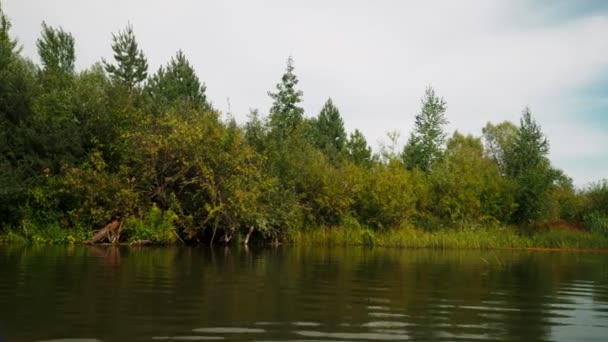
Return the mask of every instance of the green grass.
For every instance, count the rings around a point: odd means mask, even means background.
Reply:
[[[377,246],[403,248],[469,249],[501,249],[542,248],[579,250],[584,249],[608,249],[608,236],[599,233],[560,229],[529,231],[523,233],[517,229],[507,227],[503,228],[447,229],[430,232],[408,226],[380,232],[375,231],[356,225],[349,225],[349,227],[327,227],[307,229],[296,232],[292,237],[292,242],[297,245],[348,246]],[[83,231],[70,231],[62,229],[57,225],[36,226],[31,224],[18,231],[6,230],[0,237],[0,243],[64,244],[80,243],[90,237]],[[130,238],[150,239],[156,242],[170,243],[175,241],[169,229],[172,215],[156,221],[163,223],[154,225],[148,220],[130,222],[132,231]],[[149,231],[152,227],[156,227],[151,236]]]
[[[8,229],[0,235],[0,243],[27,243],[39,245],[50,244],[70,244],[81,243],[89,237],[90,233],[83,229],[74,229],[70,230],[61,228],[59,224],[55,223],[47,224],[43,224],[32,222],[23,222],[22,226],[18,229]]]
[[[434,232],[428,232],[408,227],[382,232],[375,232],[361,228],[351,228],[347,229],[336,227],[332,228],[319,228],[298,232],[294,237],[294,244],[303,245],[319,245],[340,246],[371,245],[387,247],[414,248],[461,249],[497,249],[530,248],[586,249],[608,249],[608,238],[598,234],[561,230],[553,230],[524,235],[512,228],[481,228],[472,230],[458,229],[446,229]]]

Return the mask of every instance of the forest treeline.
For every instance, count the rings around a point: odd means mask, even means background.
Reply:
[[[206,97],[206,88],[181,50],[159,70],[151,71],[130,25],[112,36],[113,59],[101,61],[84,70],[75,71],[75,39],[67,30],[43,24],[37,47],[41,65],[37,65],[22,55],[19,43],[11,35],[9,18],[0,10],[0,235],[37,242],[81,242],[112,221],[124,223],[121,241],[144,240],[161,243],[180,240],[231,243],[253,232],[254,238],[266,241],[290,241],[296,233],[319,227],[334,230],[360,229],[374,233],[408,228],[430,231],[480,227],[487,229],[528,226],[535,227],[562,220],[582,229],[608,235],[608,184],[605,180],[578,191],[568,176],[552,166],[548,158],[549,144],[529,109],[524,109],[519,123],[487,123],[481,137],[445,132],[447,103],[430,87],[422,94],[420,111],[415,115],[415,125],[403,150],[397,150],[393,140],[374,154],[361,131],[346,133],[338,106],[329,98],[320,113],[305,113],[300,104],[302,95],[291,57],[275,88],[267,93],[274,102],[268,114],[253,110],[243,125],[221,114]]]

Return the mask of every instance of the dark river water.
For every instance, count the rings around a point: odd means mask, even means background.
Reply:
[[[284,247],[276,249],[145,248],[79,246],[57,247],[28,247],[0,246],[0,341],[178,341],[182,340],[273,341],[608,341],[608,254],[594,253],[503,251],[459,251],[341,248]]]

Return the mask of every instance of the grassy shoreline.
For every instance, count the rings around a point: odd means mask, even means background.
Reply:
[[[364,229],[346,229],[319,228],[296,233],[294,237],[294,243],[300,245],[353,246],[374,246],[400,248],[468,249],[525,249],[548,250],[581,250],[608,251],[608,237],[598,234],[580,231],[562,230],[547,230],[524,234],[513,228],[505,228],[495,229],[483,228],[471,230],[458,229],[449,229],[433,232],[429,232],[411,228],[405,228],[381,232],[375,232]]]
[[[431,232],[408,227],[379,232],[364,228],[326,227],[319,227],[298,231],[292,235],[289,244],[298,245],[325,246],[372,246],[396,248],[469,249],[516,249],[539,250],[575,250],[608,251],[608,237],[595,233],[564,229],[548,229],[525,233],[520,229],[509,227],[502,228],[446,229]],[[39,235],[26,237],[16,232],[10,231],[0,236],[0,243],[9,244],[83,244],[87,236],[81,232],[72,232],[64,231],[62,235],[48,236]],[[121,245],[130,245],[128,241]]]

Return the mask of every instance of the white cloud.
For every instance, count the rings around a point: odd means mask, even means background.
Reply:
[[[399,1],[311,1],[287,2],[278,0],[205,2],[121,1],[89,2],[73,0],[42,1],[28,0],[5,0],[5,10],[13,20],[14,31],[20,38],[28,55],[35,55],[35,43],[42,19],[53,25],[61,25],[74,33],[77,39],[78,64],[81,68],[110,55],[111,34],[131,21],[153,69],[165,62],[179,49],[183,49],[208,87],[208,95],[219,108],[225,109],[228,96],[237,119],[244,119],[249,108],[256,107],[264,113],[271,104],[265,92],[273,89],[283,71],[287,55],[293,54],[304,95],[304,104],[308,115],[315,115],[330,95],[340,108],[349,129],[360,128],[372,144],[394,129],[401,130],[403,142],[409,133],[425,87],[431,83],[448,103],[449,129],[478,134],[487,121],[518,120],[523,107],[529,104],[552,143],[552,159],[581,185],[605,171],[581,172],[579,166],[573,164],[573,156],[608,159],[602,147],[607,145],[606,128],[580,120],[577,89],[591,83],[608,72],[608,43],[604,33],[608,31],[608,17],[606,13],[560,21],[547,22],[547,12],[531,8],[526,2],[477,0],[409,2]]]

